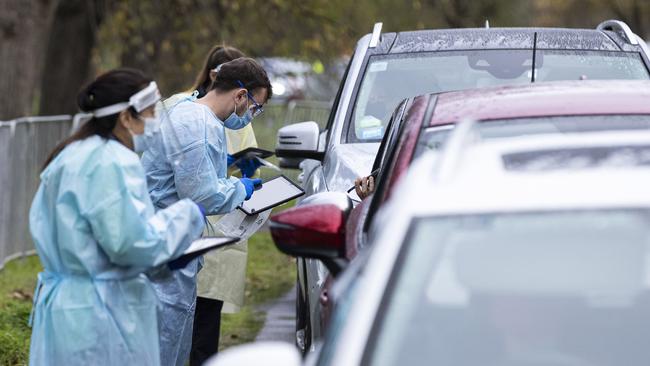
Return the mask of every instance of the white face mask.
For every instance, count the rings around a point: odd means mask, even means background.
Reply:
[[[141,119],[145,122],[144,130],[144,134],[132,134],[133,143],[134,147],[134,151],[139,154],[145,151],[155,143],[156,136],[160,133],[160,127],[161,123],[159,118],[155,117],[145,117]]]

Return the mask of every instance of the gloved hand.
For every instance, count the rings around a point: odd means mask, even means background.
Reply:
[[[196,204],[200,211],[202,215],[203,216],[205,217],[206,216],[206,212],[204,207],[202,205],[198,204]]]
[[[249,200],[251,198],[256,187],[259,188],[262,184],[262,180],[260,179],[240,178],[240,182],[244,185],[246,191],[246,195],[245,200]]]
[[[262,165],[259,161],[258,159],[240,159],[236,164],[237,167],[240,168],[243,177],[252,177],[255,173],[256,170]]]
[[[227,165],[228,167],[232,165],[234,163],[235,159],[232,155],[228,154],[227,155]]]

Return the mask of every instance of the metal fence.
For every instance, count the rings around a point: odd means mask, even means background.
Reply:
[[[68,115],[61,116],[27,117],[5,122],[0,121],[0,270],[9,260],[34,253],[33,246],[28,227],[28,215],[32,199],[38,187],[40,171],[45,160],[57,143],[69,135],[73,125],[73,117]],[[275,136],[278,129],[287,124],[311,120],[324,127],[331,107],[329,103],[306,101],[300,101],[282,105],[273,105],[265,106],[265,112],[254,121],[255,132],[260,146],[272,150],[275,145]]]
[[[57,142],[68,136],[72,125],[72,117],[67,115],[60,116],[36,117],[28,117],[0,123],[0,269],[7,261],[19,256],[30,254],[34,250],[28,230],[28,215],[31,202],[39,183],[39,176],[42,164]]]

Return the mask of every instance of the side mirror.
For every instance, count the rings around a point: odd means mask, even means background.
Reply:
[[[270,230],[276,246],[280,251],[291,256],[318,259],[324,263],[332,275],[337,276],[347,263],[345,240],[345,231],[347,219],[353,207],[352,202],[346,194],[338,192],[324,192],[309,197],[303,200],[300,205],[272,216],[270,220]]]
[[[317,122],[310,121],[289,125],[280,129],[277,134],[276,155],[280,160],[280,166],[284,168],[292,168],[297,169],[300,162],[304,159],[309,159],[322,160],[324,156],[323,152],[319,150],[319,138],[320,132]]]
[[[221,352],[209,359],[203,364],[206,366],[230,366],[253,365],[282,366],[301,366],[301,357],[299,352],[293,344],[281,342],[259,342],[232,347]]]

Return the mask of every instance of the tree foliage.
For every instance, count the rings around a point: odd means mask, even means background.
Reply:
[[[19,107],[0,106],[0,119],[28,113],[40,91],[46,99],[58,89],[66,89],[54,98],[41,102],[41,110],[47,113],[64,112],[70,113],[74,105],[63,101],[71,99],[84,81],[97,73],[119,66],[129,66],[141,69],[154,77],[166,95],[189,87],[202,63],[206,52],[215,44],[228,44],[239,48],[251,56],[281,56],[326,62],[351,53],[359,37],[371,31],[375,21],[384,21],[384,31],[392,31],[450,27],[482,27],[488,19],[492,27],[525,26],[556,26],[593,28],[602,20],[614,18],[624,20],[641,36],[650,37],[650,0],[331,0],[38,0],[0,0],[0,52],[5,76],[0,87],[4,95],[18,89]],[[40,77],[43,64],[61,66],[46,71],[63,75]],[[50,34],[49,47],[43,45],[43,34]],[[18,23],[25,31],[19,34],[12,30]]]

